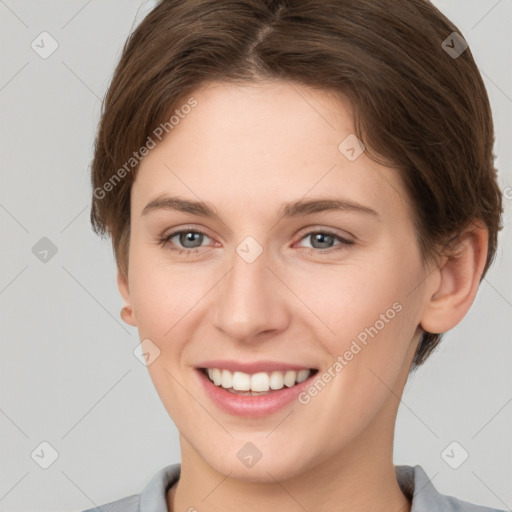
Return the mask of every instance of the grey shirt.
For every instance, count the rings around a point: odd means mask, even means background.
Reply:
[[[435,488],[421,466],[417,465],[413,467],[404,465],[394,466],[398,483],[403,492],[412,500],[411,512],[431,512],[435,511],[450,512],[505,512],[502,510],[476,505],[456,498],[439,493]],[[167,490],[179,479],[181,464],[173,464],[163,468],[154,475],[141,494],[135,494],[82,512],[168,512],[166,501]]]

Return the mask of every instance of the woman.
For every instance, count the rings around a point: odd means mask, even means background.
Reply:
[[[441,334],[457,325],[466,314],[495,255],[502,208],[493,157],[493,125],[486,91],[470,51],[456,27],[428,2],[340,0],[322,3],[307,0],[162,0],[128,39],[105,101],[92,167],[93,199],[91,218],[96,232],[110,235],[118,267],[118,286],[125,303],[121,318],[139,330],[142,354],[160,398],[180,432],[181,463],[162,468],[142,493],[110,503],[112,511],[369,510],[492,510],[439,494],[421,466],[393,466],[392,455],[396,415],[408,374],[423,364],[441,340]]]

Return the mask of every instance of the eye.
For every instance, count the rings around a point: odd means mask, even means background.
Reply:
[[[210,239],[204,232],[191,229],[183,229],[171,233],[159,239],[159,241],[162,246],[169,245],[170,250],[177,251],[181,254],[184,253],[192,253],[197,252],[197,250],[201,245],[205,238]],[[171,241],[176,238],[175,242]]]
[[[344,249],[347,246],[354,245],[353,241],[346,239],[335,233],[327,230],[317,230],[311,231],[302,236],[301,240],[305,240],[309,239],[311,242],[311,250],[308,252],[317,253],[326,253]],[[336,239],[340,242],[338,244],[332,245]]]
[[[198,252],[205,238],[212,240],[206,233],[193,229],[180,229],[158,239],[161,246],[168,246],[169,250],[176,251],[180,254],[189,254]],[[310,239],[312,243],[311,248],[305,247],[309,252],[316,254],[328,253],[344,249],[348,246],[353,245],[353,241],[346,239],[335,233],[327,230],[316,230],[308,232],[302,236],[300,241]],[[338,244],[332,244],[337,240]]]

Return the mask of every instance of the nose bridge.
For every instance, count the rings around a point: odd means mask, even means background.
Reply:
[[[239,244],[233,256],[231,269],[219,290],[215,305],[216,311],[214,316],[216,327],[232,338],[240,340],[249,341],[262,332],[274,331],[282,329],[286,321],[286,315],[284,305],[279,298],[281,294],[276,291],[274,287],[279,286],[279,281],[267,267],[269,263],[267,254],[261,246],[255,244],[253,240],[245,240]]]

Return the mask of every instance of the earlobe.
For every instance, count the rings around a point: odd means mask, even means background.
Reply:
[[[117,283],[119,291],[126,305],[121,309],[120,315],[123,321],[130,325],[137,326],[135,316],[132,309],[129,289],[127,277],[118,269],[117,278]]]
[[[444,256],[436,273],[438,277],[435,285],[435,289],[428,292],[427,301],[420,324],[425,331],[432,333],[443,333],[454,327],[463,319],[473,302],[476,296],[487,257],[488,243],[488,230],[480,224],[464,231],[458,238],[457,246]]]

